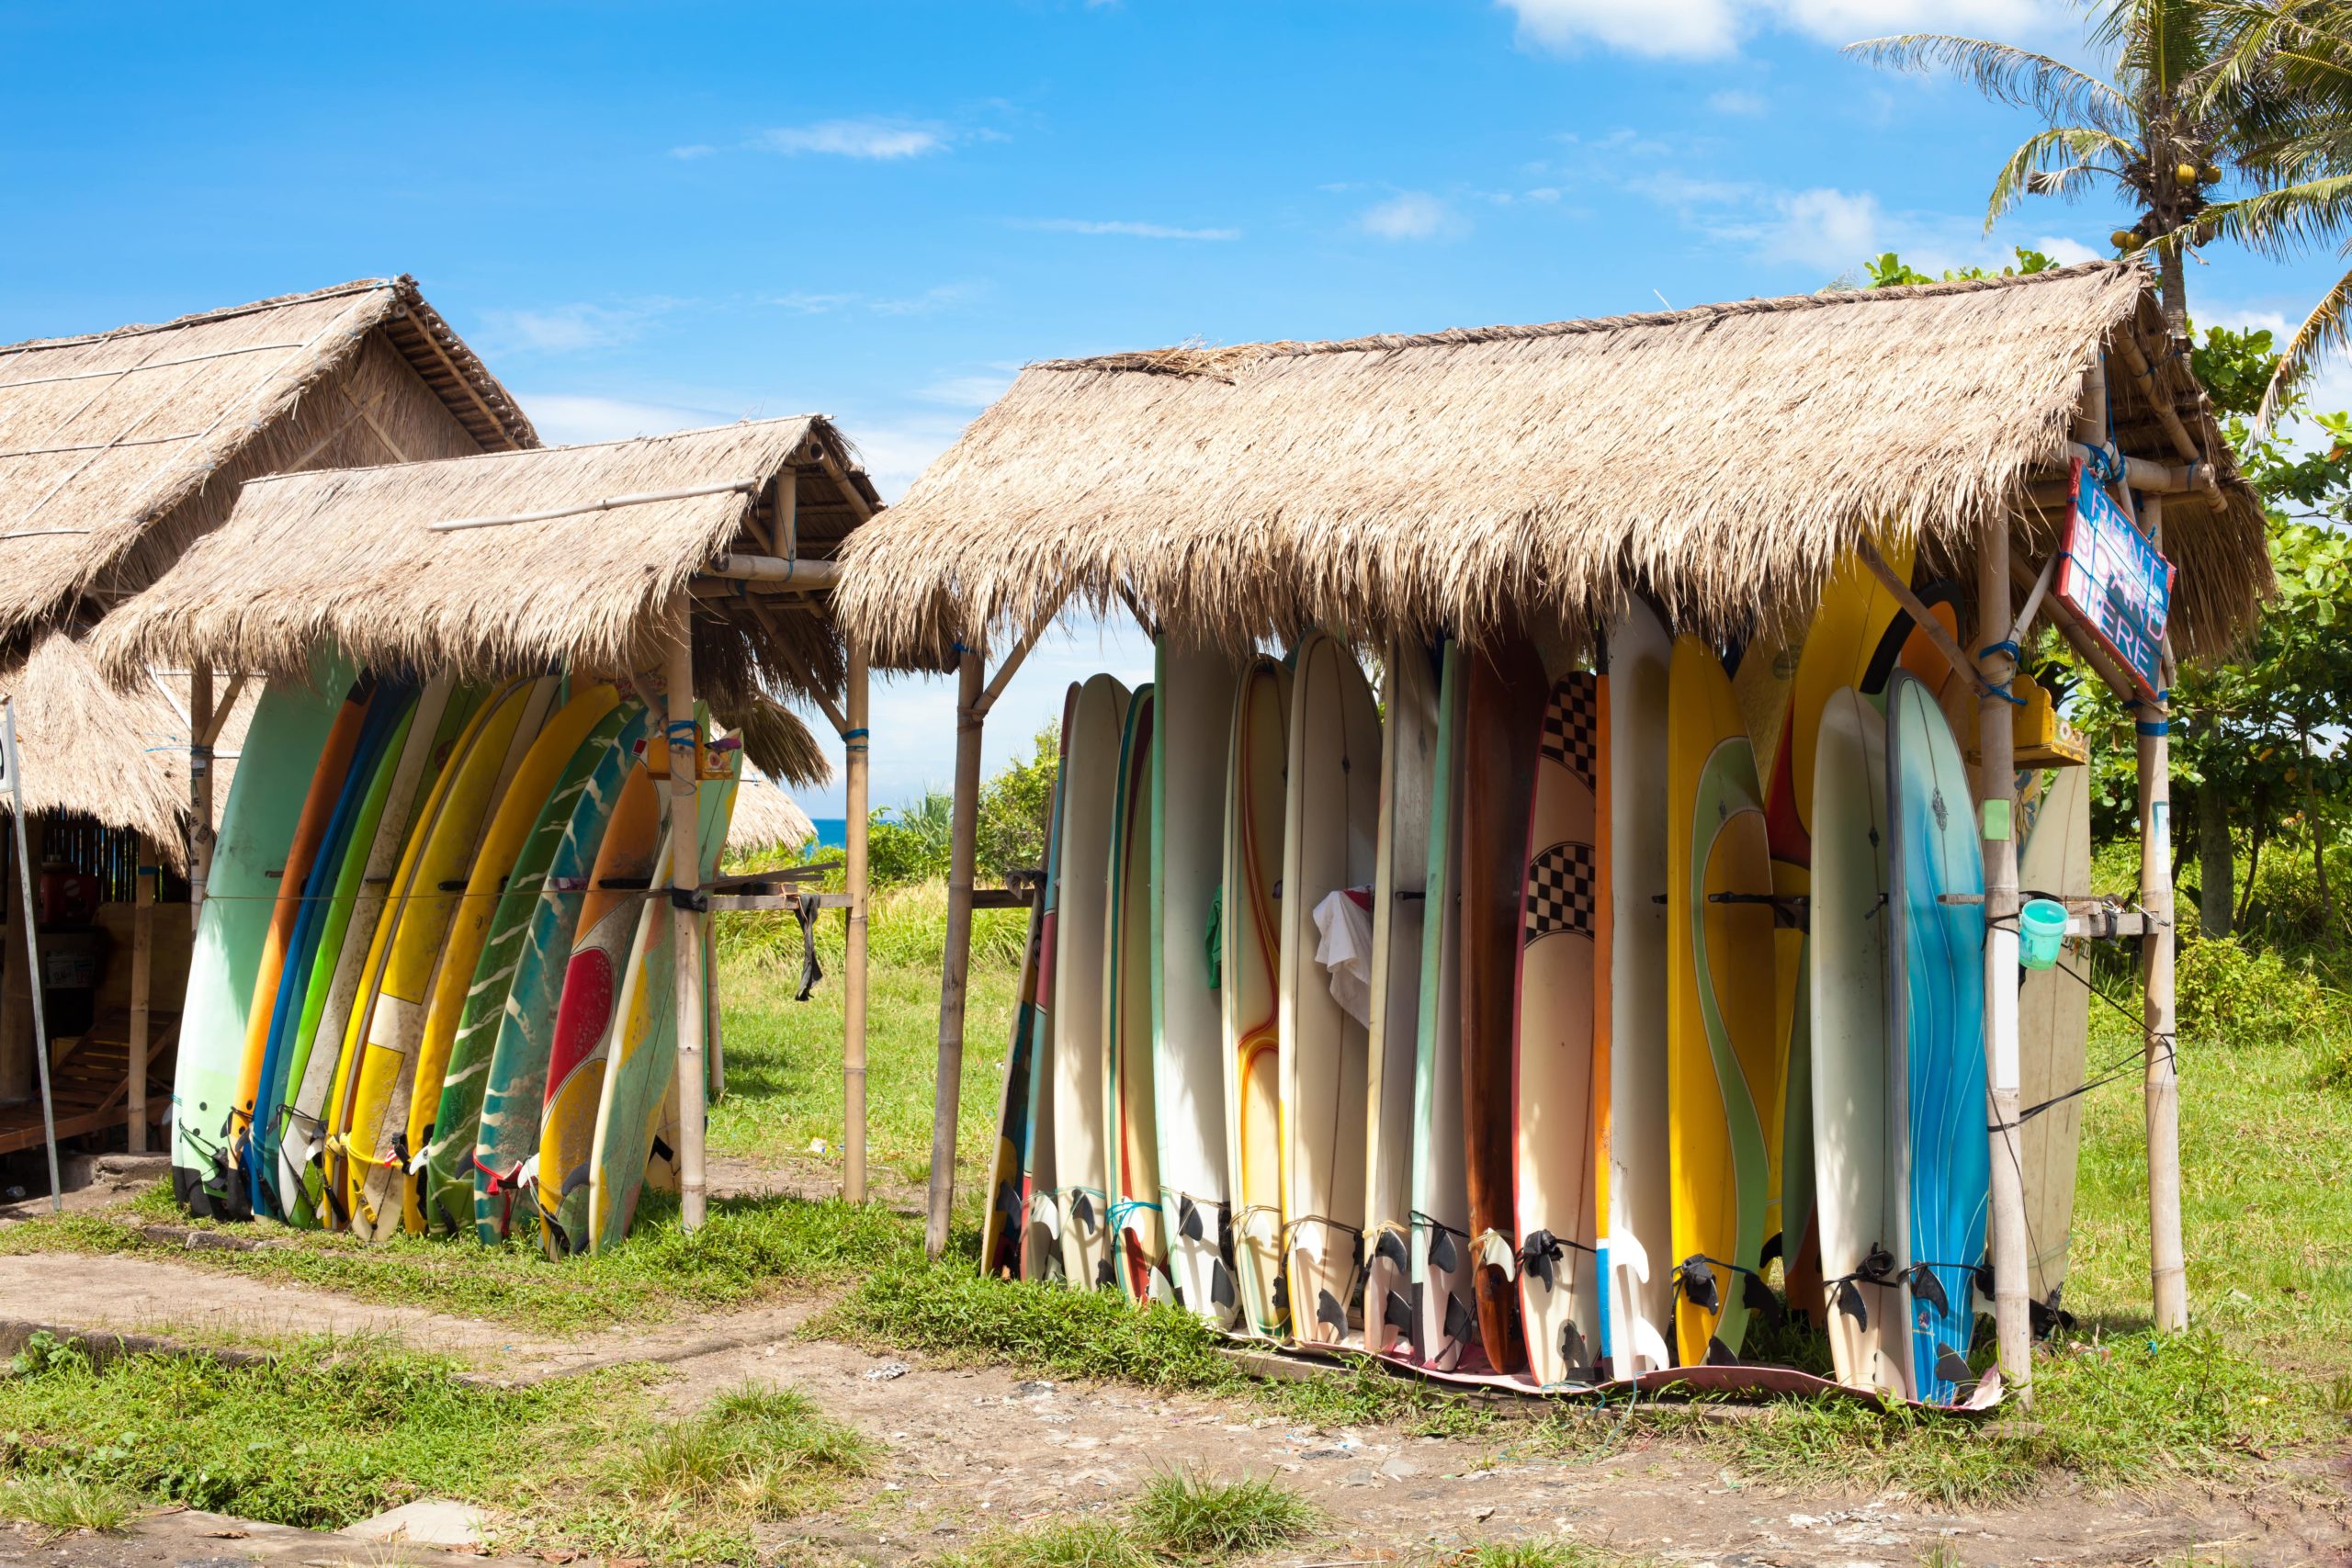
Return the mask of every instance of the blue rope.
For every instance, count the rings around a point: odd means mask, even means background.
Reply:
[[[1998,653],[2005,653],[2013,660],[2021,658],[2021,650],[2018,643],[2013,640],[2005,639],[1981,648],[1977,655],[1981,659],[1987,658]]]

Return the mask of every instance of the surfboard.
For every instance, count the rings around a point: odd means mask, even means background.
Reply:
[[[1238,1297],[1226,1258],[1229,1234],[1223,1038],[1214,936],[1223,886],[1222,846],[1227,747],[1242,665],[1224,649],[1174,645],[1163,635],[1156,645],[1150,818],[1151,961],[1159,1196],[1171,1280],[1179,1301],[1220,1329],[1232,1322]]]
[[[1514,1043],[1521,899],[1543,721],[1551,683],[1532,643],[1516,637],[1468,654],[1464,711],[1464,852],[1460,866],[1462,1046],[1468,1210],[1480,1343],[1490,1369],[1517,1371],[1526,1360],[1515,1280],[1517,1258]]]
[[[2083,943],[2068,943],[2052,970],[2022,972],[2019,997],[2020,1105],[2048,1107],[2026,1120],[2021,1134],[2022,1178],[2031,1268],[2030,1297],[2053,1313],[2061,1309],[2066,1274],[2080,1137],[2081,1099],[2068,1096],[2085,1082],[2090,992],[2087,953]],[[2088,768],[2059,767],[2025,824],[2019,883],[2028,897],[2087,897],[2092,893]]]
[[[503,700],[495,695],[484,708],[472,742],[452,764],[425,836],[412,844],[413,858],[352,1075],[353,1111],[346,1137],[352,1230],[370,1239],[386,1239],[404,1227],[414,1152],[408,1142],[408,1111],[424,1048],[434,977],[452,924],[461,911],[469,864],[479,853],[483,829],[503,789],[539,728],[559,682],[545,677],[514,683]]]
[[[1457,881],[1463,852],[1464,712],[1467,655],[1451,639],[1442,648],[1431,771],[1428,863],[1414,1067],[1411,1253],[1415,1348],[1422,1365],[1451,1371],[1478,1336],[1472,1278],[1464,1132],[1460,987],[1462,926]]]
[[[511,987],[550,866],[595,766],[610,750],[628,715],[616,689],[605,684],[612,700],[586,735],[580,739],[551,787],[548,788],[495,903],[451,1045],[434,1113],[426,1162],[427,1228],[452,1236],[476,1234],[476,1156],[484,1098]]]
[[[1016,1006],[1006,1048],[996,1126],[997,1138],[985,1187],[980,1254],[983,1273],[999,1278],[1022,1279],[1028,1210],[1027,1166],[1036,1098],[1034,1092],[1038,1057],[1038,998],[1046,931],[1046,893],[1041,887],[1030,906],[1016,993]]]
[[[402,1183],[403,1227],[412,1235],[424,1234],[430,1219],[456,1234],[462,1210],[445,1217],[428,1214],[427,1199],[442,1134],[438,1118],[450,1061],[474,989],[478,965],[504,903],[503,894],[519,872],[518,861],[562,773],[585,738],[618,703],[618,691],[611,682],[591,682],[584,685],[530,735],[527,715],[513,741],[525,749],[502,784],[477,845],[436,964],[415,1056],[404,1132],[412,1179]],[[470,1122],[455,1132],[471,1150],[477,1127]]]
[[[1080,685],[1073,683],[1067,690],[1057,737],[1057,781],[1050,812],[1046,875],[1037,908],[1041,916],[1035,935],[1036,960],[1033,1017],[1030,1024],[1031,1059],[1026,1087],[1028,1103],[1018,1156],[1021,1181],[1019,1277],[1035,1281],[1061,1276],[1061,1258],[1054,1126],[1054,998],[1058,962],[1059,929],[1058,909],[1069,736],[1074,724]]]
[[[628,958],[661,863],[662,788],[668,777],[668,748],[658,733],[638,752],[600,845],[565,970],[546,1070],[547,1093],[541,1112],[535,1195],[543,1247],[551,1258],[589,1250],[588,1203],[595,1122]]]
[[[1601,1332],[1613,1377],[1623,1378],[1672,1365],[1672,1233],[1668,1150],[1668,896],[1669,637],[1653,609],[1636,599],[1607,632],[1604,668],[1596,682],[1602,762],[1596,810],[1601,844],[1600,916],[1594,966],[1600,995],[1595,1008],[1600,1086],[1596,1090],[1597,1266],[1606,1281]]]
[[[1680,1291],[1676,1310],[1677,1352],[1684,1366],[1734,1359],[1743,1345],[1751,1294],[1760,1292],[1769,1177],[1765,1116],[1778,1091],[1774,1016],[1758,1001],[1774,995],[1772,885],[1761,790],[1729,678],[1713,649],[1687,635],[1674,640],[1668,681],[1668,1101],[1673,1259]]]
[[[372,937],[414,817],[430,793],[480,694],[446,674],[425,683],[394,739],[354,829],[331,896],[296,1033],[289,1080],[298,1084],[289,1100],[281,1134],[277,1177],[280,1210],[298,1227],[345,1225],[336,1117],[341,1112],[344,1051],[351,1011],[368,976]]]
[[[1539,1385],[1589,1384],[1600,1377],[1600,1284],[1597,1266],[1595,977],[1598,879],[1597,788],[1600,768],[1597,684],[1592,674],[1573,671],[1554,682],[1542,719],[1525,852],[1518,953],[1519,971],[1514,1062],[1516,1195],[1520,1304],[1531,1374]]]
[[[1925,1403],[1951,1404],[1959,1382],[1973,1380],[1966,1359],[1973,1335],[1975,1268],[1984,1260],[1989,1192],[1989,1144],[1985,1129],[1986,1077],[1983,1030],[1983,907],[1942,904],[1944,895],[1983,895],[1982,847],[1964,761],[1932,691],[1905,671],[1890,681],[1887,709],[1890,835],[1889,1008],[1891,1030],[1901,1031],[1905,1060],[1905,1142],[1897,1153],[1898,1168],[1906,1172],[1905,1230],[1894,1261],[1905,1270],[1912,1390]]]
[[[1224,901],[1220,924],[1220,1002],[1224,1038],[1226,1133],[1241,1332],[1277,1340],[1287,1332],[1287,1301],[1280,1287],[1283,1213],[1279,977],[1282,936],[1281,902],[1290,705],[1294,675],[1286,664],[1258,657],[1244,670],[1230,721],[1224,822]]]
[[[1430,648],[1398,638],[1389,643],[1385,662],[1383,733],[1375,857],[1367,1082],[1365,1343],[1373,1354],[1409,1354],[1417,1331],[1411,1299],[1412,1195],[1424,916],[1429,876],[1430,813],[1438,721],[1438,675]]]
[[[1307,1344],[1338,1344],[1347,1337],[1363,1238],[1368,1031],[1339,1003],[1317,952],[1317,908],[1332,893],[1373,885],[1377,835],[1380,717],[1370,689],[1348,647],[1326,633],[1309,633],[1296,649],[1287,764],[1279,974],[1281,1118],[1283,1130],[1284,1247],[1292,1338]]]
[[[1886,997],[1888,914],[1884,907],[1889,835],[1884,720],[1874,705],[1849,685],[1829,697],[1817,730],[1813,819],[1810,968],[1815,1194],[1821,1274],[1827,1283],[1826,1325],[1837,1377],[1849,1385],[1909,1397],[1907,1334],[1900,1284],[1893,1276],[1903,1182],[1892,1161],[1905,1110],[1904,1041],[1890,1035]]]
[[[626,1238],[650,1168],[674,1177],[678,1070],[677,999],[678,916],[666,900],[648,899],[643,906],[617,1010],[615,1042],[608,1055],[594,1132],[588,1196],[588,1223],[592,1251],[611,1250]],[[744,753],[731,739],[701,749],[696,795],[696,886],[707,886],[716,879],[732,815]],[[654,863],[657,881],[670,878],[676,834],[665,829],[663,852]],[[687,937],[701,962],[700,933],[690,929]]]
[[[594,893],[592,874],[628,780],[639,771],[639,754],[653,729],[653,716],[644,703],[629,696],[616,709],[621,724],[595,760],[572,807],[528,919],[502,1012],[484,1084],[481,1122],[471,1164],[476,1235],[488,1245],[508,1237],[518,1197],[527,1216],[534,1213],[542,1114],[564,976],[583,909]]]
[[[1110,1159],[1104,1120],[1107,1041],[1103,1030],[1106,987],[1102,955],[1105,952],[1114,815],[1121,737],[1130,695],[1126,688],[1109,675],[1096,675],[1081,684],[1065,742],[1063,849],[1053,1022],[1054,1126],[1061,1251],[1065,1278],[1080,1288],[1117,1286],[1111,1261]]]
[[[387,750],[402,728],[416,692],[406,682],[377,682],[324,835],[300,891],[300,904],[274,998],[245,1165],[252,1207],[256,1214],[279,1213],[277,1178],[291,1088],[299,1087],[300,1065],[295,1060],[300,1018],[336,883],[365,804],[385,766]]]
[[[1153,967],[1150,806],[1155,738],[1155,690],[1148,683],[1135,690],[1125,716],[1114,793],[1103,951],[1105,1066],[1104,1103],[1111,1220],[1117,1281],[1131,1301],[1172,1300],[1158,1157],[1151,976]]]
[[[283,862],[275,874],[276,893],[246,1013],[245,1036],[239,1068],[240,1078],[231,1132],[231,1156],[242,1172],[250,1195],[256,1184],[251,1176],[259,1165],[254,1124],[266,1066],[277,999],[294,945],[311,868],[324,847],[337,805],[341,802],[376,684],[364,671],[348,684],[317,757]]]
[[[248,1195],[231,1152],[249,1010],[273,916],[277,879],[294,836],[297,817],[349,682],[349,671],[323,664],[306,681],[273,679],[258,699],[222,812],[204,903],[198,912],[175,1071],[171,1154],[175,1198],[185,1210],[199,1216],[231,1217],[243,1213]]]

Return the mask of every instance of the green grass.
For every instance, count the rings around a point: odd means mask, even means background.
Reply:
[[[1450,1560],[1450,1568],[1627,1568],[1651,1560],[1634,1557],[1605,1548],[1572,1541],[1521,1541],[1482,1543]]]
[[[929,1559],[930,1568],[1151,1568],[1153,1559],[1119,1521],[1102,1519],[1070,1519],[1026,1529],[1001,1530],[967,1548]]]
[[[1317,1506],[1268,1477],[1223,1482],[1192,1472],[1163,1472],[1153,1476],[1133,1506],[1131,1528],[1146,1545],[1164,1557],[1190,1562],[1213,1562],[1234,1555],[1257,1553],[1294,1542],[1312,1533],[1323,1520]]]
[[[112,1528],[140,1504],[176,1504],[276,1523],[330,1530],[421,1497],[450,1497],[490,1511],[500,1546],[738,1563],[753,1560],[753,1527],[834,1503],[877,1459],[876,1447],[794,1393],[746,1385],[680,1422],[654,1416],[643,1375],[617,1371],[512,1389],[469,1383],[441,1359],[318,1339],[264,1362],[233,1367],[208,1357],[128,1356],[98,1369],[77,1348],[39,1341],[0,1382],[0,1506],[52,1529]]]

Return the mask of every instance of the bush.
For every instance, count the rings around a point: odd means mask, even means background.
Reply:
[[[2254,1035],[2303,1039],[2325,1031],[2329,1016],[2326,993],[2309,973],[2286,962],[2275,951],[2249,949],[2232,940],[2200,940],[2182,942],[2177,953],[2176,977],[2178,1030],[2184,1042],[2230,1046]]]
[[[876,888],[945,880],[949,874],[951,855],[952,797],[934,789],[904,807],[876,809],[869,818],[868,873],[871,885]]]
[[[976,827],[976,863],[981,879],[1002,884],[1013,871],[1042,869],[1046,863],[1054,790],[1057,775],[1060,742],[1057,725],[1050,724],[1035,735],[1034,755],[1026,761],[1015,761],[986,783],[981,793]]]

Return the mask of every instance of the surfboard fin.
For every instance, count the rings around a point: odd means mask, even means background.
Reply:
[[[1442,1272],[1451,1273],[1456,1271],[1460,1265],[1460,1256],[1451,1231],[1442,1227],[1432,1227],[1429,1248],[1429,1261],[1431,1267]]]
[[[1587,1339],[1574,1322],[1563,1324],[1559,1338],[1560,1352],[1573,1377],[1579,1381],[1590,1382],[1594,1364]]]
[[[1446,1336],[1457,1344],[1466,1344],[1476,1335],[1477,1327],[1475,1316],[1458,1294],[1448,1292],[1444,1324]]]
[[[1506,1236],[1494,1230],[1487,1230],[1476,1239],[1479,1265],[1499,1269],[1506,1279],[1516,1279],[1520,1257]]]
[[[1416,1332],[1416,1320],[1411,1304],[1401,1292],[1392,1291],[1386,1292],[1382,1321],[1406,1338],[1410,1339]]]
[[[1197,1242],[1205,1240],[1205,1233],[1198,1206],[1188,1197],[1180,1195],[1178,1199],[1178,1234],[1186,1239]]]
[[[1626,1235],[1611,1235],[1608,1244],[1611,1260],[1637,1281],[1646,1283],[1650,1274],[1648,1254],[1636,1236]]]
[[[1403,1235],[1393,1229],[1383,1229],[1373,1248],[1374,1258],[1388,1260],[1401,1273],[1410,1271]]]
[[[1238,1298],[1232,1276],[1221,1259],[1212,1260],[1210,1268],[1210,1300],[1213,1305],[1229,1313],[1236,1305]]]
[[[1160,1267],[1155,1265],[1147,1269],[1146,1296],[1148,1301],[1159,1303],[1181,1302],[1181,1297],[1169,1276]]]
[[[1677,1271],[1683,1294],[1695,1306],[1703,1311],[1715,1312],[1720,1310],[1722,1299],[1713,1269],[1704,1258],[1695,1255],[1681,1264]]]
[[[1836,1307],[1854,1319],[1858,1327],[1867,1329],[1869,1323],[1869,1315],[1864,1297],[1853,1280],[1849,1280],[1839,1282],[1836,1297]]]
[[[1785,1320],[1785,1310],[1779,1297],[1758,1275],[1746,1271],[1743,1275],[1743,1303],[1747,1310],[1763,1317],[1768,1323],[1778,1325]]]
[[[1070,1213],[1072,1220],[1081,1227],[1081,1232],[1090,1232],[1095,1228],[1097,1222],[1091,1195],[1081,1190],[1074,1193],[1070,1204]]]
[[[1645,1319],[1637,1318],[1633,1325],[1635,1358],[1649,1361],[1654,1368],[1663,1369],[1673,1365],[1672,1353],[1659,1330]]]
[[[1057,1241],[1059,1235],[1059,1214],[1054,1197],[1049,1192],[1038,1192],[1031,1201],[1029,1216],[1030,1224],[1043,1232],[1047,1237]]]
[[[1348,1331],[1349,1325],[1345,1308],[1328,1289],[1319,1290],[1316,1315],[1317,1323],[1330,1326],[1336,1334],[1343,1337]]]
[[[1926,1303],[1939,1313],[1949,1314],[1951,1306],[1947,1293],[1929,1265],[1919,1262],[1907,1270],[1908,1282],[1915,1299]]]
[[[1542,1281],[1548,1292],[1557,1289],[1556,1266],[1565,1252],[1562,1244],[1546,1229],[1538,1228],[1526,1237],[1519,1256],[1520,1265],[1526,1274]]]
[[[1960,1385],[1973,1384],[1976,1377],[1974,1371],[1963,1357],[1948,1346],[1939,1343],[1935,1371],[1938,1377]]]
[[[1095,1283],[1098,1288],[1108,1289],[1116,1288],[1116,1279],[1112,1263],[1108,1257],[1098,1260],[1095,1278]]]
[[[1739,1359],[1724,1345],[1720,1338],[1711,1337],[1706,1350],[1705,1364],[1712,1366],[1735,1366],[1740,1364]]]

